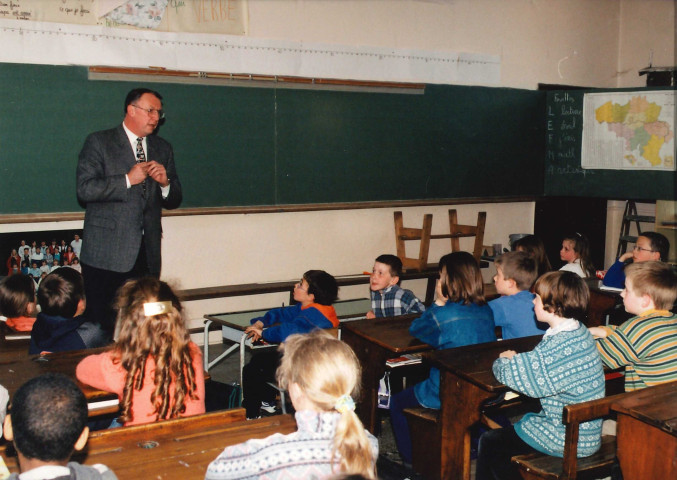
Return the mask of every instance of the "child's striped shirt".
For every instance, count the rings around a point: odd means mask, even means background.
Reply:
[[[665,310],[650,310],[637,317],[632,318],[619,326],[607,326],[607,338],[597,339],[597,347],[604,364],[610,368],[617,368],[625,366],[625,391],[632,391],[672,381],[677,380],[677,315]]]

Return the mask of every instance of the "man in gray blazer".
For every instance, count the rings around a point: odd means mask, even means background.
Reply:
[[[77,170],[77,196],[86,206],[81,260],[87,300],[87,320],[101,325],[107,337],[111,338],[114,327],[115,315],[112,304],[116,291],[127,279],[147,275],[159,277],[161,268],[161,208],[174,209],[180,205],[182,198],[181,185],[176,171],[171,144],[153,133],[164,116],[160,93],[147,89],[134,89],[126,96],[124,122],[116,128],[93,133],[88,136],[79,155]]]

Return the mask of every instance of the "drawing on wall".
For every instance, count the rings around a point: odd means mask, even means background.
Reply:
[[[0,18],[4,19],[86,25],[95,25],[116,28],[129,28],[169,32],[206,33],[236,35],[243,35],[247,34],[248,18],[247,0],[17,0],[0,0]]]
[[[675,99],[677,95],[675,91],[589,93],[584,95],[583,110],[583,130],[581,160],[581,167],[591,169],[660,170],[675,171]]]

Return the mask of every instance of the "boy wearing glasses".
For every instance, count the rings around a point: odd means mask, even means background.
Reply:
[[[669,264],[655,261],[648,261],[627,265],[625,287],[621,294],[626,312],[636,315],[619,326],[593,327],[589,329],[590,333],[597,338],[597,347],[604,365],[613,369],[625,366],[625,391],[631,391],[677,380],[677,316],[671,310],[677,297],[677,276]]]
[[[667,238],[660,233],[652,232],[643,232],[638,237],[635,247],[631,251],[624,254],[608,269],[603,279],[603,285],[618,288],[623,288],[625,283],[625,276],[624,269],[630,262],[635,263],[650,261],[667,261],[670,246]]]
[[[338,295],[338,285],[333,276],[321,270],[310,270],[304,273],[302,280],[295,285],[293,297],[297,303],[290,306],[272,309],[263,316],[251,320],[251,326],[244,331],[252,341],[263,340],[269,343],[283,343],[289,335],[308,333],[316,329],[338,328],[339,322],[333,305]],[[255,355],[243,369],[243,405],[248,419],[259,417],[261,409],[269,413],[275,413],[274,401],[276,392],[266,383],[275,381],[275,374],[281,358],[280,353],[276,350],[266,350]]]

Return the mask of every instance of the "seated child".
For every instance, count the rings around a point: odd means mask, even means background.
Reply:
[[[624,288],[625,277],[624,268],[629,262],[636,263],[648,261],[667,261],[670,246],[667,238],[660,233],[652,232],[643,232],[638,236],[636,244],[632,251],[624,253],[607,271],[603,279],[603,284],[610,287],[620,288]]]
[[[50,269],[50,273],[59,268],[60,268],[59,261],[59,260],[55,258],[52,263],[52,265]]]
[[[547,327],[537,322],[534,312],[534,295],[529,290],[537,277],[536,266],[534,259],[524,252],[506,252],[497,258],[495,262],[497,273],[494,277],[494,282],[498,293],[503,296],[487,303],[492,310],[495,325],[502,327],[502,339],[509,339],[534,335],[542,335]]]
[[[613,369],[625,366],[625,391],[631,391],[677,380],[677,315],[670,312],[677,297],[677,276],[669,264],[655,261],[632,263],[625,268],[625,288],[621,294],[625,308],[628,313],[636,315],[619,326],[593,327],[588,330],[597,338],[597,347],[603,362],[606,366]]]
[[[493,315],[484,298],[484,287],[479,266],[471,254],[460,251],[443,256],[439,261],[440,277],[437,282],[435,303],[413,322],[409,331],[415,337],[437,349],[444,349],[479,343],[495,341]],[[428,379],[393,396],[390,403],[390,414],[393,431],[399,452],[404,462],[410,464],[412,460],[412,447],[407,420],[403,412],[404,408],[421,407],[440,409],[439,391],[440,385],[440,373],[438,369],[432,368]]]
[[[55,352],[85,349],[87,345],[78,331],[85,318],[81,316],[85,309],[84,283],[80,274],[71,269],[59,269],[46,276],[39,286],[37,297],[41,310],[33,326],[29,348],[29,354],[38,354],[44,352]]]
[[[287,478],[292,479],[327,478],[333,474],[356,474],[368,479],[376,479],[375,464],[378,454],[378,440],[366,431],[354,411],[355,405],[353,398],[357,393],[361,380],[360,364],[350,347],[325,332],[317,330],[305,335],[292,335],[279,347],[283,354],[277,373],[277,379],[280,386],[288,391],[296,411],[295,415],[298,431],[287,435],[275,434],[264,439],[253,439],[241,444],[228,447],[209,465],[205,479],[210,480],[241,478]]]
[[[13,441],[17,454],[22,478],[39,479],[66,479],[113,480],[117,479],[116,475],[104,465],[98,464],[86,466],[69,460],[74,450],[81,451],[86,444],[89,432],[87,425],[88,415],[87,403],[84,395],[74,382],[60,374],[49,373],[30,379],[19,388],[12,399],[11,412],[4,420],[4,436],[9,441]],[[8,479],[15,480],[20,478],[19,474],[13,473]]]
[[[565,427],[561,420],[564,406],[601,398],[605,396],[605,382],[602,364],[592,336],[581,322],[586,318],[589,291],[587,285],[575,273],[558,271],[545,274],[536,281],[534,305],[537,319],[550,325],[541,341],[532,351],[519,354],[513,350],[503,351],[493,365],[493,372],[497,380],[512,389],[530,397],[540,399],[542,407],[541,413],[526,413],[515,425],[485,432],[479,440],[476,480],[499,479],[522,479],[510,460],[512,456],[535,452],[539,452],[558,457],[564,456]],[[600,448],[602,419],[579,424],[578,456],[590,456]]]
[[[41,276],[41,272],[36,261],[31,262],[31,269],[30,267],[29,272],[30,276],[32,276],[35,281],[39,280]]]
[[[50,273],[50,268],[46,260],[42,260],[42,266],[41,264],[40,268],[41,276],[42,274],[43,273]]]
[[[333,306],[338,294],[338,285],[333,276],[321,270],[310,270],[305,272],[301,281],[296,284],[293,295],[296,305],[273,309],[267,312],[264,317],[255,318],[250,321],[252,325],[244,331],[254,341],[262,339],[270,343],[283,343],[290,334],[308,333],[316,329],[338,328],[339,321]],[[243,369],[243,400],[242,405],[247,411],[247,418],[257,418],[262,407],[269,413],[275,413],[274,402],[276,391],[266,384],[274,381],[275,374],[281,358],[279,352],[267,350],[257,353]]]
[[[191,341],[185,325],[180,302],[169,286],[153,277],[144,277],[127,281],[119,290],[116,302],[119,312],[115,333],[115,341],[110,350],[84,358],[76,367],[76,377],[82,382],[101,390],[116,393],[120,401],[120,417],[112,426],[144,424],[161,420],[200,414],[205,412],[205,383],[201,349]]]
[[[21,265],[21,273],[24,275],[30,275],[30,269],[26,260],[22,260]]]
[[[34,316],[36,308],[35,291],[35,284],[31,277],[21,274],[16,274],[9,277],[5,277],[0,283],[0,314],[7,317],[6,324],[11,330],[22,332],[27,332],[31,331],[36,320]]]
[[[535,260],[537,267],[537,278],[552,270],[552,267],[546,253],[545,247],[542,241],[534,235],[528,235],[521,238],[512,243],[512,250],[525,252],[531,256]]]
[[[562,246],[560,252],[560,259],[568,263],[559,269],[562,271],[569,271],[577,274],[582,278],[595,277],[595,270],[591,260],[591,256],[589,244],[587,237],[578,233],[563,237]]]
[[[370,280],[370,290],[372,310],[366,314],[366,318],[387,317],[396,316],[411,313],[419,313],[425,310],[423,303],[409,290],[401,288],[398,284],[402,269],[402,263],[398,256],[385,254],[376,258]]]

